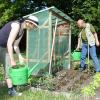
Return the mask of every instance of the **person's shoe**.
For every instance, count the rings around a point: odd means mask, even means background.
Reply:
[[[79,68],[79,71],[82,72],[86,69],[83,68]]]
[[[9,91],[8,90],[8,94],[11,96],[21,96],[23,94],[18,92],[17,93],[14,89]]]
[[[80,65],[79,71],[82,72],[86,69],[87,66],[86,63],[84,67],[81,67]]]

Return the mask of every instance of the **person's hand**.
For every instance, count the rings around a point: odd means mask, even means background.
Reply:
[[[28,62],[28,59],[26,59],[22,57],[22,58],[19,59],[19,62],[22,64]]]
[[[15,61],[11,61],[11,66],[14,67],[16,66],[16,62]]]
[[[96,46],[99,47],[100,45],[99,41],[96,41]]]
[[[78,47],[74,50],[79,51],[79,47]]]

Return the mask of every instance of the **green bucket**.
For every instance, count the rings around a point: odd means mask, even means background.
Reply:
[[[79,61],[81,58],[81,51],[75,51],[70,55],[72,56],[72,60],[75,61]]]
[[[22,85],[27,83],[28,81],[28,68],[24,65],[17,65],[17,67],[16,68],[12,68],[12,66],[9,70],[9,75],[12,80],[13,85]]]

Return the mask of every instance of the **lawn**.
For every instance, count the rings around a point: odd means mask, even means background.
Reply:
[[[7,89],[5,87],[1,87],[0,90],[0,98],[3,98],[1,99],[0,100],[67,100],[67,98],[63,96],[59,95],[55,96],[49,92],[45,92],[41,90],[42,91],[33,91],[30,89],[27,90],[27,89],[23,91],[23,95],[19,97],[11,97],[7,95]]]

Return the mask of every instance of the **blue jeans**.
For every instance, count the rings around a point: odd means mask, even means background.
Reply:
[[[100,71],[100,66],[97,56],[96,52],[96,48],[95,45],[93,46],[89,46],[89,52],[94,64],[95,70],[96,72]],[[84,69],[86,58],[86,57],[88,49],[88,44],[87,43],[83,43],[82,45],[81,58],[81,65],[80,63],[82,69],[83,67]]]

